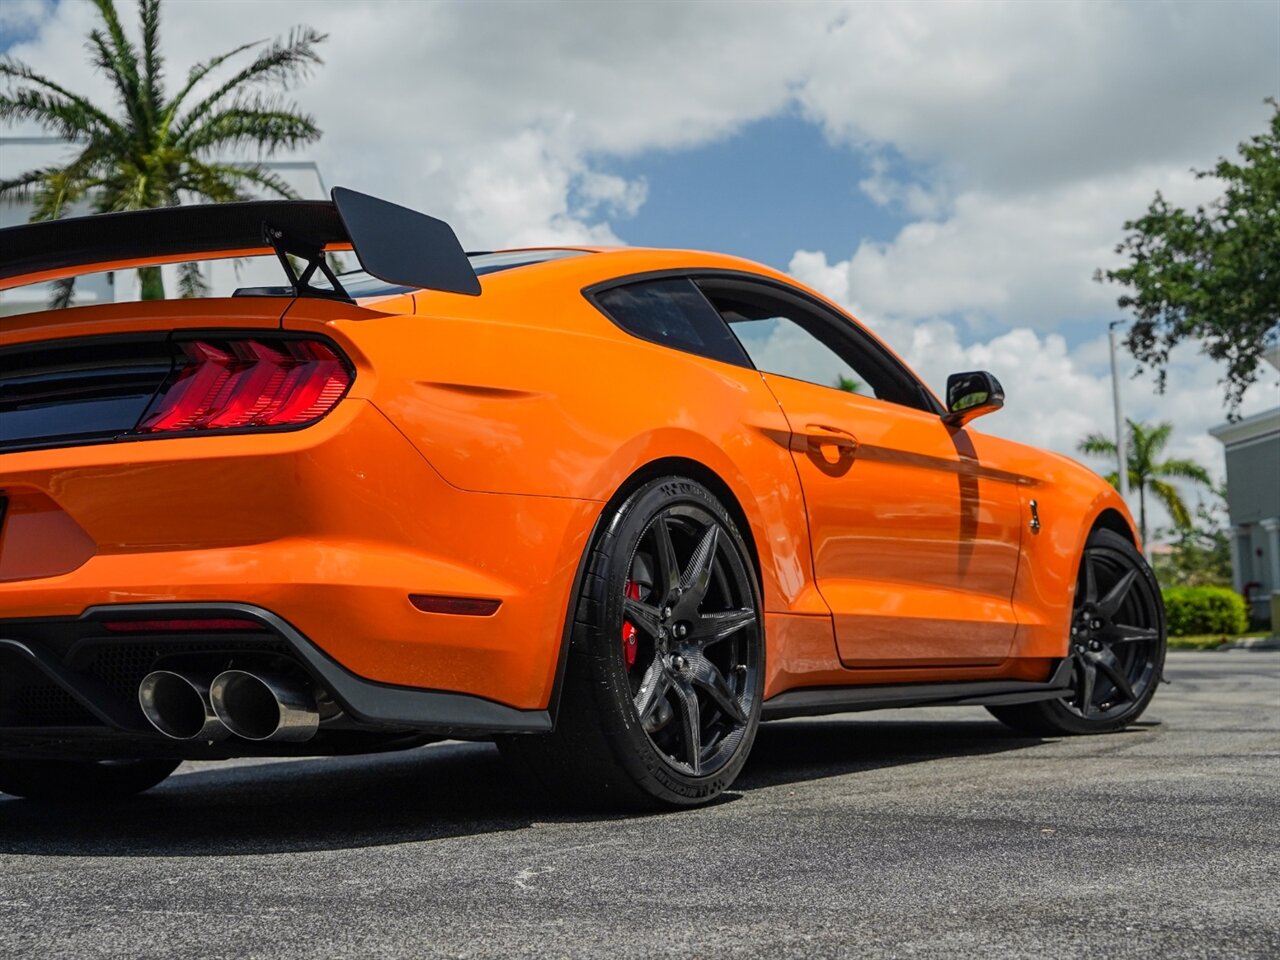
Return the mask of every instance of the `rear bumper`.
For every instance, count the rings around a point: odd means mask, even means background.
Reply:
[[[464,737],[547,732],[553,726],[547,710],[519,710],[474,696],[380,684],[356,676],[322,651],[282,618],[268,611],[245,604],[114,604],[90,609],[79,617],[2,621],[0,631],[0,754],[64,755],[69,752],[112,753],[113,745],[127,750],[201,757],[230,755],[254,749],[251,743],[174,742],[155,732],[138,709],[137,687],[150,670],[182,662],[218,663],[217,670],[235,663],[291,662],[341,712],[305,751],[329,751],[346,738],[402,738],[407,734]],[[110,629],[126,621],[183,621],[181,632],[124,633]],[[221,619],[255,624],[257,629],[203,632],[192,624]]]
[[[323,422],[293,433],[143,441],[8,454],[0,458],[0,490],[11,505],[0,539],[0,621],[79,617],[102,608],[141,604],[247,605],[283,636],[294,635],[302,660],[308,651],[350,680],[352,714],[377,715],[376,699],[408,704],[398,691],[415,687],[420,696],[406,715],[424,730],[439,709],[452,730],[454,703],[438,699],[455,694],[521,713],[544,713],[549,707],[572,581],[600,504],[561,498],[468,493],[447,484],[378,410],[365,400],[347,399]],[[416,593],[500,599],[499,611],[486,617],[421,612],[407,598]]]

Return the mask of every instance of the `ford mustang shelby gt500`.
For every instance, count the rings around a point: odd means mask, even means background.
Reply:
[[[349,753],[410,746],[445,737],[494,739],[519,765],[561,792],[616,805],[689,805],[710,800],[734,782],[762,720],[892,706],[981,703],[1009,726],[1045,735],[1116,731],[1144,712],[1162,672],[1166,636],[1160,597],[1123,500],[1094,473],[1065,458],[974,431],[971,420],[1003,405],[999,382],[985,371],[952,375],[944,405],[886,346],[829,300],[774,270],[727,256],[674,250],[561,248],[465,253],[444,222],[346,189],[324,202],[260,202],[126,212],[0,230],[0,289],[101,271],[222,257],[277,256],[288,282],[214,299],[112,303],[0,318],[0,792],[39,798],[126,796],[158,783],[184,759]],[[335,274],[327,255],[352,250],[362,269]]]

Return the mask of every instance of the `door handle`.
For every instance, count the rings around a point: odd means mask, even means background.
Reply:
[[[856,436],[850,432],[842,429],[821,424],[808,424],[804,430],[811,446],[822,446],[829,445],[837,447],[843,453],[853,453],[856,449],[858,442]]]

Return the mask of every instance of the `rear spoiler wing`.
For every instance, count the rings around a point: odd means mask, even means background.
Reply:
[[[481,293],[479,281],[452,228],[445,222],[395,204],[342,187],[334,187],[329,201],[274,200],[168,207],[45,221],[0,229],[0,290],[98,271],[186,261],[276,254],[287,275],[294,295],[350,300],[325,261],[325,251],[351,249],[366,272],[390,284],[475,296]],[[332,285],[332,289],[312,287],[309,280],[319,271]],[[291,257],[304,262],[303,270],[297,270]]]

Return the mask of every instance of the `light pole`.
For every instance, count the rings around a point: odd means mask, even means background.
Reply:
[[[1113,392],[1113,399],[1118,467],[1118,488],[1121,496],[1127,503],[1129,494],[1129,481],[1127,465],[1127,432],[1122,410],[1121,394],[1117,368],[1116,345],[1116,328],[1128,322],[1127,320],[1110,321],[1109,328],[1110,361]]]

